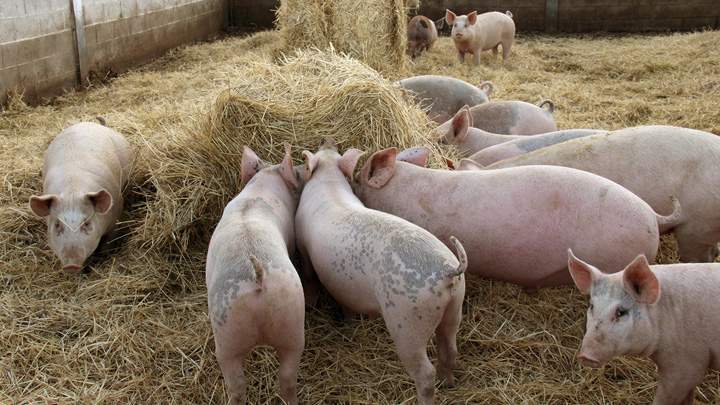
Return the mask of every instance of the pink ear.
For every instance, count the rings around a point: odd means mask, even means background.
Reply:
[[[57,203],[58,199],[58,195],[48,194],[50,195],[36,196],[31,196],[29,200],[29,204],[32,211],[37,215],[41,217],[45,217],[50,214],[50,210],[53,204]]]
[[[264,165],[263,163],[253,150],[246,146],[243,148],[243,152],[241,164],[241,177],[243,185],[247,184],[257,172],[258,172],[262,169]]]
[[[101,191],[86,194],[86,197],[90,200],[94,207],[95,211],[99,214],[106,214],[111,208],[113,204],[113,199],[110,193],[103,189],[99,190]]]
[[[317,166],[317,157],[312,153],[306,150],[302,152],[305,161],[304,180],[308,182]]]
[[[448,24],[451,25],[453,24],[456,17],[456,14],[451,11],[448,9],[446,9],[446,14],[445,19]]]
[[[453,160],[449,159],[450,158],[445,158],[446,164],[448,169],[451,170],[455,170],[456,168],[454,163]]]
[[[396,156],[396,160],[411,163],[421,167],[426,167],[428,162],[429,156],[429,150],[424,147],[417,147],[413,148],[407,149],[401,152]]]
[[[474,11],[467,15],[469,24],[472,25],[473,25],[476,23],[477,19],[477,11]]]
[[[355,168],[359,159],[365,153],[357,149],[352,148],[347,150],[338,160],[338,165],[340,169],[347,178],[352,179]]]
[[[575,284],[581,293],[586,295],[590,293],[591,286],[595,276],[595,270],[588,264],[575,257],[571,249],[568,249],[568,268]]]
[[[374,153],[366,163],[363,169],[361,179],[370,186],[374,188],[381,188],[394,176],[395,164],[397,153],[397,149],[393,147]]]
[[[483,170],[484,168],[482,165],[470,159],[465,158],[460,161],[458,168],[458,170]]]
[[[285,143],[285,155],[283,160],[280,165],[280,174],[287,184],[293,188],[299,188],[299,183],[294,170],[293,165],[291,154],[291,148],[290,144]]]
[[[466,105],[458,111],[452,119],[451,125],[452,131],[452,137],[455,142],[462,142],[467,135],[468,130],[471,125],[472,118],[471,117],[469,107]]]
[[[623,278],[624,289],[639,303],[654,304],[660,299],[660,282],[652,271],[646,258],[644,255],[639,255],[624,269]]]
[[[494,90],[494,86],[492,82],[490,81],[483,81],[479,86],[479,87],[487,96],[491,96]]]

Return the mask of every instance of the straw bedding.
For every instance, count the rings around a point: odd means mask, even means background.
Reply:
[[[225,395],[208,321],[203,269],[203,241],[223,201],[238,191],[237,171],[225,166],[205,182],[197,177],[223,166],[237,165],[241,143],[248,140],[264,159],[276,160],[279,150],[266,147],[288,140],[304,147],[314,147],[316,140],[301,137],[310,124],[320,128],[316,136],[354,125],[343,122],[342,105],[362,105],[385,118],[363,138],[359,129],[335,136],[343,146],[360,145],[369,150],[412,136],[426,124],[409,118],[418,112],[377,75],[341,57],[311,51],[292,58],[277,68],[270,67],[280,43],[278,33],[262,33],[248,39],[230,39],[178,49],[151,64],[85,92],[69,94],[47,105],[30,108],[17,101],[0,115],[0,343],[0,403],[50,402],[55,403],[225,403]],[[720,52],[716,46],[720,33],[614,37],[520,37],[505,68],[485,54],[481,68],[456,65],[450,40],[443,39],[411,68],[414,74],[449,74],[472,82],[495,81],[497,98],[535,101],[542,97],[552,98],[558,107],[556,116],[560,126],[614,128],[649,123],[683,125],[720,133]],[[463,324],[458,338],[460,366],[456,388],[437,390],[438,403],[648,403],[653,395],[656,373],[650,361],[626,358],[616,359],[600,371],[581,368],[574,357],[584,330],[585,299],[568,286],[529,295],[509,284],[471,279],[467,291]],[[91,273],[78,277],[62,274],[44,242],[44,224],[29,214],[26,199],[42,187],[38,174],[47,142],[66,125],[101,115],[141,150],[121,229],[114,242],[102,247],[90,264]],[[326,296],[318,309],[307,312],[306,347],[300,372],[300,398],[303,403],[413,403],[414,386],[401,367],[381,320],[337,321],[337,309]],[[311,71],[294,72],[302,58],[331,58],[334,73],[360,77],[368,97],[404,106],[401,111],[380,112],[360,98],[317,107],[336,119],[320,125],[312,112],[304,123],[293,121],[277,107],[279,92],[265,93],[267,84],[252,83],[246,73],[259,71],[292,85],[299,77],[316,78]],[[277,363],[272,352],[261,348],[248,361],[250,403],[275,402]],[[720,377],[712,372],[695,396],[703,404],[720,401]],[[660,262],[677,261],[672,238],[665,236]],[[321,99],[314,94],[294,99],[288,91],[286,101],[299,109]],[[167,234],[170,216],[177,215],[183,226]],[[335,92],[354,84],[328,77]],[[196,164],[185,178],[176,169],[194,159]],[[207,194],[200,203],[190,187],[197,186]],[[245,128],[253,137],[237,139],[238,128]],[[169,199],[180,196],[192,197],[173,206]],[[396,132],[381,139],[379,133],[388,129]],[[159,218],[142,226],[148,216]]]

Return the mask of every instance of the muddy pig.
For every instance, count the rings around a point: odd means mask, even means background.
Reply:
[[[575,168],[596,174],[609,179],[625,187],[639,196],[658,212],[667,212],[672,209],[668,196],[677,196],[682,207],[682,221],[672,230],[677,238],[680,257],[683,262],[709,262],[714,260],[718,253],[717,244],[720,239],[720,179],[716,170],[720,165],[720,138],[710,133],[686,128],[667,126],[641,126],[590,136],[561,143],[492,164],[486,169],[494,169],[533,165],[555,165]]]
[[[262,162],[250,148],[244,147],[240,173],[245,187],[226,207],[210,241],[206,267],[206,281],[208,289],[208,306],[216,347],[216,354],[232,404],[246,404],[247,381],[244,372],[244,362],[255,346],[268,344],[277,350],[280,362],[279,379],[280,395],[286,404],[297,404],[297,373],[304,346],[304,296],[299,276],[290,259],[295,250],[294,215],[298,203],[301,180],[292,165],[289,146],[281,164],[272,166]]]
[[[602,177],[577,170],[547,166],[538,166],[499,171],[459,171],[435,170],[421,167],[427,160],[427,148],[423,156],[415,149],[406,155],[408,161],[396,161],[397,149],[391,148],[375,153],[364,165],[354,190],[366,206],[404,218],[429,231],[446,244],[450,243],[449,235],[456,235],[465,247],[469,261],[469,271],[484,277],[511,282],[532,289],[571,283],[566,267],[566,251],[569,246],[601,263],[607,271],[618,271],[640,252],[654,258],[659,244],[658,227],[675,226],[680,207],[669,217],[659,216],[641,199],[622,187]]]
[[[597,268],[575,257],[572,251],[568,251],[568,267],[576,286],[582,293],[590,296],[585,335],[578,356],[581,363],[591,367],[600,367],[615,356],[630,355],[649,357],[657,365],[659,378],[654,404],[693,404],[695,387],[702,382],[707,369],[720,370],[720,300],[720,264],[690,264],[650,265],[645,257],[640,255],[619,273],[607,275]]]
[[[30,208],[36,215],[46,218],[48,244],[59,259],[64,270],[79,273],[87,259],[97,248],[102,237],[112,231],[123,210],[122,190],[128,178],[132,155],[130,146],[121,134],[105,126],[88,122],[83,122],[68,127],[55,137],[46,150],[43,169],[43,195],[29,197]]]
[[[430,49],[438,38],[438,33],[433,21],[422,15],[417,15],[410,20],[408,24],[407,33],[408,37],[407,52],[413,59],[421,55],[421,53]]]
[[[492,49],[494,55],[497,55],[499,46],[502,45],[503,55],[503,63],[508,59],[516,31],[512,13],[508,11],[504,13],[496,12],[489,12],[478,15],[476,10],[467,15],[458,16],[450,10],[446,10],[445,20],[452,26],[451,36],[455,44],[460,62],[464,62],[466,53],[472,54],[474,65],[480,65],[480,52]]]
[[[477,87],[465,81],[448,76],[428,75],[422,75],[403,79],[397,82],[402,87],[410,91],[421,106],[428,111],[428,118],[438,123],[442,123],[450,119],[461,108],[465,105],[472,106],[488,102],[493,90],[493,84],[487,80]]]
[[[487,155],[479,155],[484,159],[488,158],[505,156],[509,157],[575,138],[592,135],[603,131],[590,129],[575,129],[549,132],[535,135],[508,135],[492,133],[473,127],[474,122],[469,108],[465,106],[459,110],[451,120],[450,124],[436,128],[434,136],[439,138],[439,142],[443,144],[451,144],[457,146],[461,156],[465,157],[488,150]]]
[[[534,135],[558,131],[552,112],[529,103],[518,101],[494,101],[468,108],[463,107],[449,120],[435,128],[431,135],[435,139],[441,140],[445,138],[445,143],[451,143],[456,134],[462,133],[465,127],[480,129],[488,133],[504,135]],[[468,144],[468,152],[472,148],[484,148],[499,143],[500,139],[486,137],[483,142],[477,141]]]
[[[378,211],[366,208],[353,193],[348,181],[362,152],[350,148],[341,157],[333,145],[326,144],[315,154],[304,150],[306,186],[302,194],[296,217],[298,247],[304,261],[303,271],[309,281],[313,276],[313,268],[317,278],[347,313],[361,313],[382,316],[395,344],[398,355],[407,372],[415,381],[419,404],[433,403],[435,369],[428,359],[427,343],[434,332],[437,338],[440,377],[450,386],[454,383],[452,372],[457,353],[456,337],[461,319],[461,309],[465,289],[464,272],[468,264],[462,245],[453,236],[447,241],[456,249],[457,257],[444,245],[427,231],[400,218]]]

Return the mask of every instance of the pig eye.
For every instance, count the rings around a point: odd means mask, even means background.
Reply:
[[[57,234],[61,234],[63,232],[64,228],[61,222],[59,221],[55,221],[54,225],[54,229]]]
[[[80,229],[81,231],[86,233],[90,231],[92,229],[92,225],[89,219],[82,224]]]
[[[628,309],[622,308],[623,307],[618,307],[616,310],[615,314],[615,318],[618,319],[628,314]]]

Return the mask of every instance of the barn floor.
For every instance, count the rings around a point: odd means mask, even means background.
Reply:
[[[233,38],[176,49],[157,61],[83,92],[71,93],[44,106],[28,107],[15,100],[0,116],[0,403],[96,403],[225,403],[222,377],[213,354],[214,345],[207,315],[202,257],[186,262],[160,262],[124,248],[122,234],[91,262],[92,272],[79,277],[62,274],[45,244],[42,223],[28,214],[26,199],[42,186],[38,175],[45,146],[64,126],[101,115],[139,147],[146,142],[161,142],[168,130],[192,124],[222,90],[232,85],[237,65],[273,56],[278,39],[272,31],[245,38]],[[491,79],[496,88],[493,98],[535,101],[550,97],[557,105],[556,118],[560,128],[580,127],[613,129],[650,123],[688,126],[720,134],[720,32],[640,36],[520,36],[507,66],[485,54],[481,68],[457,64],[450,39],[444,38],[412,67],[412,74],[448,74],[476,83]],[[437,389],[438,403],[646,403],[652,400],[655,384],[655,367],[650,361],[618,358],[600,371],[581,368],[574,358],[584,330],[585,299],[570,287],[543,291],[533,296],[505,283],[472,280],[467,293],[462,330],[458,338],[461,366],[456,372],[457,387]],[[334,307],[327,303],[307,313],[306,345],[300,377],[302,403],[414,403],[414,386],[401,367],[381,320],[338,321]],[[277,363],[269,350],[259,350],[249,360],[250,404],[275,402]],[[712,373],[695,395],[701,403],[720,403],[720,374]],[[671,238],[665,238],[660,262],[674,262],[675,254]],[[172,277],[180,268],[184,277]]]

